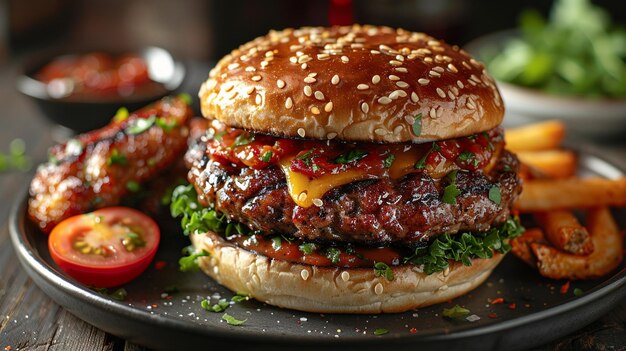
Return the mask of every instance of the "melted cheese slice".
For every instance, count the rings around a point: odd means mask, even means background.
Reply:
[[[301,173],[292,171],[290,167],[294,157],[288,157],[281,160],[279,164],[285,175],[288,187],[289,194],[297,205],[303,207],[310,207],[316,199],[321,199],[325,193],[336,187],[360,180],[369,179],[375,179],[381,177],[378,175],[370,174],[366,171],[357,169],[352,169],[335,174],[328,174],[315,178],[311,178]],[[398,150],[393,151],[395,158],[388,172],[389,176],[394,179],[399,178],[409,173],[416,171],[414,165],[425,154],[414,149],[409,152]]]

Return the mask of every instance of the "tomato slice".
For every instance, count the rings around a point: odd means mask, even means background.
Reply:
[[[91,213],[74,216],[67,219],[55,226],[49,236],[48,245],[51,256],[57,265],[69,275],[84,284],[106,288],[122,285],[134,279],[148,267],[156,254],[160,239],[160,230],[154,220],[148,216],[134,209],[123,207],[111,207],[97,210]]]

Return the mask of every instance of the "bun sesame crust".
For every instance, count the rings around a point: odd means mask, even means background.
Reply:
[[[318,267],[278,260],[259,255],[234,245],[212,232],[204,234],[191,234],[190,238],[197,251],[206,250],[211,256],[197,258],[200,268],[219,283],[233,291],[245,293],[260,301],[280,307],[310,312],[325,313],[390,313],[401,312],[450,300],[464,294],[478,286],[488,278],[492,271],[502,259],[503,255],[496,252],[492,259],[474,259],[471,266],[465,266],[458,262],[451,263],[449,271],[427,275],[412,265],[393,267],[394,279],[390,281],[375,275],[373,268]]]
[[[231,126],[279,136],[352,141],[397,142],[423,142],[467,136],[496,127],[501,123],[504,111],[503,103],[493,80],[486,72],[483,65],[456,46],[450,46],[425,34],[384,27],[354,25],[345,27],[288,29],[272,32],[243,45],[220,60],[199,91],[202,112],[205,117],[222,121]],[[413,131],[413,121],[421,113],[421,132],[417,136]]]

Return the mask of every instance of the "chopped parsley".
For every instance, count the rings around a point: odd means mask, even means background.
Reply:
[[[22,139],[16,138],[11,141],[9,145],[9,154],[0,153],[0,172],[4,171],[13,170],[17,170],[24,171],[28,170],[31,166],[31,162],[30,157],[26,156],[25,149],[25,144]],[[56,162],[51,162],[52,164],[57,165],[60,163],[55,159]],[[48,158],[54,158],[53,156]]]
[[[276,236],[271,238],[272,242],[272,247],[275,251],[281,248],[282,244],[282,241],[280,236]]]
[[[210,254],[205,250],[201,250],[203,251],[192,253],[187,256],[181,257],[178,262],[179,264],[179,270],[182,272],[193,272],[199,270],[197,259],[201,257],[209,256]]]
[[[141,186],[138,182],[134,181],[131,180],[126,183],[126,188],[131,192],[135,193],[141,190]]]
[[[177,96],[177,97],[187,104],[187,105],[191,105],[192,103],[192,97],[187,93],[182,93]]]
[[[251,143],[255,140],[255,135],[251,133],[243,132],[236,137],[233,144],[231,145],[231,149],[236,147],[243,146],[247,145]]]
[[[394,279],[394,275],[392,270],[388,265],[383,262],[377,262],[374,264],[374,268],[375,276],[380,276],[385,277],[388,281],[392,281]]]
[[[368,155],[368,152],[364,150],[357,149],[353,149],[349,151],[340,155],[332,161],[332,163],[339,164],[345,164],[358,161],[364,158]]]
[[[469,315],[470,314],[470,310],[462,307],[458,305],[453,306],[455,307],[449,308],[444,308],[442,314],[445,317],[452,319],[461,319]]]
[[[444,203],[451,204],[456,204],[456,199],[460,192],[456,185],[457,170],[451,172],[446,176],[450,183],[444,189],[442,200]]]
[[[373,333],[374,335],[379,336],[387,334],[389,332],[388,329],[382,328],[376,328]]]
[[[236,303],[246,301],[250,299],[250,298],[247,294],[239,292],[231,298],[231,301],[236,302]]]
[[[501,194],[500,187],[498,186],[492,186],[489,191],[489,192],[488,196],[491,201],[499,205],[501,202]]]
[[[156,116],[151,116],[148,118],[138,118],[130,122],[126,129],[125,129],[128,134],[135,135],[143,133],[154,125],[156,121]]]
[[[169,121],[165,118],[162,117],[158,117],[155,122],[157,126],[158,126],[165,131],[168,132],[172,130],[178,126],[178,124],[176,120]]]
[[[459,153],[458,159],[462,161],[468,161],[474,159],[475,155],[473,152],[467,151],[463,151],[460,155]]]
[[[211,305],[209,301],[205,299],[201,301],[201,307],[205,310],[216,313],[222,312],[228,308],[229,306],[230,308],[230,303],[225,299],[221,299],[215,304]]]
[[[384,167],[386,168],[390,168],[392,165],[395,159],[395,155],[390,153],[384,160]]]
[[[123,165],[121,166],[127,165],[128,161],[126,156],[125,155],[120,153],[117,149],[113,149],[110,154],[106,161],[107,166],[116,165]]]
[[[431,149],[418,160],[415,165],[415,169],[423,169],[426,165],[426,161],[429,155],[434,151],[440,151],[440,147],[435,143],[437,142],[433,142],[431,146]]]
[[[341,251],[337,248],[333,247],[329,247],[326,251],[326,257],[334,264],[335,264],[339,263]]]
[[[259,160],[265,162],[270,162],[271,159],[273,155],[273,152],[271,151],[265,151],[259,158]]]
[[[313,253],[313,252],[316,248],[316,246],[314,243],[308,242],[310,243],[304,243],[300,245],[299,246],[299,250],[306,255]]]
[[[412,128],[413,132],[416,136],[420,136],[421,135],[422,127],[422,115],[421,113],[416,116],[415,117],[414,123],[412,124]]]
[[[240,320],[239,320],[232,316],[226,313],[225,312],[221,319],[227,322],[227,324],[234,326],[239,326],[244,324],[247,320],[248,319]]]

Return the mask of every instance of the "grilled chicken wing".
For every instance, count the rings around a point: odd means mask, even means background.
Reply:
[[[188,128],[187,123],[193,112],[182,98],[168,97],[128,115],[119,114],[104,128],[80,135],[66,143],[54,146],[49,151],[49,161],[39,167],[30,187],[29,216],[46,233],[62,220],[68,217],[95,209],[118,204],[123,196],[138,190],[140,185],[181,157],[187,145]]]

